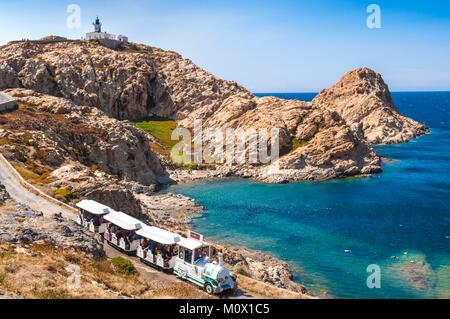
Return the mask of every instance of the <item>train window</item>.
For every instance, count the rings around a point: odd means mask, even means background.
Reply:
[[[185,250],[182,248],[179,249],[179,253],[178,255],[180,259],[185,260]]]
[[[202,258],[207,257],[209,257],[209,248],[208,246],[206,247],[199,248],[195,250],[194,260],[197,261]]]
[[[185,257],[184,261],[190,263],[192,263],[192,251],[188,249],[186,249],[185,253]]]

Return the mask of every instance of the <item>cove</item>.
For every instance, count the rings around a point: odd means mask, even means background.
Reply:
[[[336,180],[318,183],[306,182],[281,185],[272,185],[237,179],[217,181],[203,181],[173,186],[168,191],[189,196],[205,207],[205,214],[194,220],[194,228],[208,237],[221,242],[248,247],[268,253],[286,261],[292,266],[296,281],[306,286],[310,292],[319,296],[338,298],[450,298],[450,92],[432,92],[427,93],[394,93],[393,97],[396,104],[404,114],[429,126],[432,133],[406,144],[379,146],[375,147],[379,155],[391,159],[383,165],[384,172],[369,178]],[[368,276],[367,267],[373,264],[379,265],[381,270],[381,289],[368,289],[366,281]],[[311,98],[300,94],[291,94],[289,98]]]

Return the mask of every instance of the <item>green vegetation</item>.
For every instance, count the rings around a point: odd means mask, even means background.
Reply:
[[[3,270],[0,270],[0,284],[3,284],[4,283],[6,279],[6,275]]]
[[[30,110],[35,109],[37,105],[25,102],[19,102],[18,107],[18,109],[26,109]]]
[[[98,166],[96,164],[92,164],[94,165],[91,165],[90,170],[93,174],[94,173],[98,171]]]
[[[285,148],[280,151],[280,156],[284,156],[293,152],[298,149],[303,147],[308,144],[308,142],[303,140],[300,140],[293,138],[289,146]]]
[[[139,122],[134,122],[135,126],[153,135],[162,143],[165,148],[170,151],[179,141],[172,141],[172,132],[176,129],[177,125],[175,121],[159,118],[151,118],[151,119]]]
[[[247,275],[247,273],[244,268],[240,265],[236,265],[233,269],[233,272],[240,275]]]
[[[117,257],[112,259],[112,263],[116,270],[120,273],[127,275],[133,275],[137,274],[137,271],[134,265],[130,260],[121,257]]]
[[[44,173],[40,175],[29,170],[19,166],[15,166],[16,171],[26,180],[34,184],[45,185],[47,185],[53,182],[52,178],[48,173]]]
[[[89,40],[89,43],[96,46],[104,46],[101,42],[100,40],[96,39],[91,39],[93,40]]]
[[[0,138],[0,146],[7,145],[9,144],[9,141],[5,138]]]
[[[58,188],[54,190],[55,197],[64,201],[67,203],[71,201],[76,198],[76,196],[72,191],[70,188]]]
[[[177,166],[185,170],[205,170],[212,167],[211,165],[191,164],[190,161],[183,152],[176,154],[176,159],[171,158],[171,152],[174,146],[178,144],[180,140],[172,140],[172,134],[177,127],[177,123],[174,121],[162,118],[154,117],[144,121],[138,122],[134,122],[134,125],[140,129],[154,136],[160,143],[151,142],[150,145],[151,149],[161,155],[162,155],[176,163],[187,163],[185,164],[178,164]]]
[[[49,289],[43,291],[37,292],[37,296],[38,295],[40,299],[54,299],[58,300],[65,299],[73,299],[74,297],[65,289]]]
[[[162,118],[154,117],[147,120],[139,122],[135,122],[134,125],[140,129],[154,136],[160,143],[151,142],[150,145],[151,149],[159,154],[164,156],[169,159],[171,154],[170,153],[173,147],[179,143],[179,140],[172,140],[172,134],[177,127],[177,123],[175,121],[169,120]],[[179,154],[181,160],[184,158],[184,154]]]
[[[294,151],[298,149],[299,148],[303,147],[308,143],[305,141],[301,140],[293,139],[292,143],[292,147],[291,151]]]

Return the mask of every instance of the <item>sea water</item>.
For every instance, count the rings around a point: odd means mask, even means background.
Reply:
[[[190,196],[206,208],[204,215],[194,220],[194,228],[208,237],[218,241],[251,248],[271,254],[290,263],[295,276],[294,280],[304,285],[312,293],[322,297],[341,298],[450,298],[450,92],[392,93],[395,103],[402,113],[431,127],[431,134],[402,145],[376,146],[376,152],[390,160],[384,164],[384,172],[369,178],[335,180],[324,182],[305,182],[282,185],[263,184],[245,180],[205,181],[173,186],[169,191]],[[370,265],[378,265],[380,270],[380,288],[368,288],[367,279],[372,273],[367,271]],[[315,94],[261,94],[306,100],[311,100]]]

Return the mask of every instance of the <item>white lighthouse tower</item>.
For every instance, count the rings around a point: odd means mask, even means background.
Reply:
[[[128,41],[128,37],[127,37],[123,35],[116,35],[104,32],[102,32],[102,24],[99,18],[98,16],[93,24],[94,28],[94,32],[87,33],[86,36],[86,40],[97,40],[104,44],[106,46],[110,48],[118,48],[121,44],[129,42]]]
[[[102,25],[98,16],[93,24],[95,29],[96,34],[97,33],[101,33],[102,31]]]

